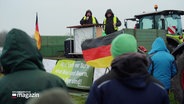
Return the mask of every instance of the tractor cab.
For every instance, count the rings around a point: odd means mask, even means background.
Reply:
[[[182,35],[182,28],[181,15],[184,15],[184,11],[176,10],[162,10],[164,11],[160,11],[156,12],[158,11],[151,13],[144,13],[139,15],[135,15],[135,18],[139,20],[139,24],[138,28],[141,29],[153,29],[168,30],[168,34],[173,34]]]
[[[181,16],[184,15],[184,11],[180,10],[167,10],[159,11],[155,10],[157,11],[149,13],[144,13],[139,15],[135,15],[134,18],[129,18],[124,20],[125,26],[125,28],[128,28],[128,23],[126,22],[130,20],[133,21],[135,25],[134,28],[137,29],[143,29],[141,30],[150,29],[165,30],[166,32],[166,37],[168,48],[171,52],[180,44],[184,42],[184,37],[182,25]]]

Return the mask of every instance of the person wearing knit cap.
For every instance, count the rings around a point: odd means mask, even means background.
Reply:
[[[111,9],[107,9],[106,13],[105,14],[105,18],[103,22],[104,25],[103,28],[105,32],[106,35],[107,33],[107,35],[112,33],[116,31],[118,31],[118,27],[121,26],[121,21],[117,18],[119,17],[115,16]]]
[[[123,35],[119,35],[112,41],[111,46],[111,50],[110,50],[113,57],[114,58],[122,54],[130,52],[137,52],[137,42],[134,36],[133,35],[125,34],[121,34]]]
[[[97,17],[92,16],[92,14],[91,10],[87,10],[84,17],[80,20],[80,24],[82,25],[87,24],[98,24],[98,22],[96,18]]]
[[[150,75],[147,70],[148,65],[148,61],[147,60],[146,55],[137,52],[137,42],[133,35],[126,34],[120,34],[112,41],[111,48],[111,53],[114,58],[114,59],[111,64],[111,70],[106,74],[101,77],[95,81],[92,87],[91,87],[89,95],[86,101],[86,104],[169,104],[169,98],[167,93],[163,86],[162,86],[160,82],[159,82]]]

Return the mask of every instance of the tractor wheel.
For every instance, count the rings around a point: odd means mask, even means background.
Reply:
[[[172,51],[177,47],[171,44],[167,44],[167,47],[170,52],[174,52]]]
[[[184,84],[184,49],[183,52],[180,54],[176,56],[176,62],[178,69],[177,75],[172,79],[172,89],[173,89],[176,100],[180,102],[181,104],[184,94],[183,96]]]
[[[173,51],[179,44],[178,40],[177,42],[173,37],[170,37],[166,36],[167,43],[167,47],[170,52],[174,52]]]

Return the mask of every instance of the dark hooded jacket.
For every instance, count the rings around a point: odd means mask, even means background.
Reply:
[[[92,14],[91,10],[87,10],[85,14],[86,18],[87,17],[87,13],[90,13],[91,15],[88,20],[86,19],[84,19],[84,16],[80,21],[81,26],[82,25],[87,24],[93,24],[92,18]],[[98,22],[96,18],[97,17],[94,17],[96,22],[97,25],[98,23]]]
[[[116,31],[118,31],[114,29],[114,21],[113,23],[114,14],[111,9],[108,9],[105,14],[106,22],[106,23],[104,23],[104,20],[103,23],[104,24],[105,24],[105,26],[105,30],[104,30],[106,34],[110,34]],[[119,17],[115,17],[117,18],[117,21],[116,25],[117,27],[121,26],[121,22],[118,18]],[[108,15],[110,13],[113,15],[111,17],[107,17],[107,13]]]
[[[170,83],[171,78],[175,76],[177,72],[177,69],[174,57],[170,54],[169,50],[167,49],[163,39],[161,37],[157,37],[159,38],[156,38],[152,45],[152,49],[151,50],[148,54],[152,55],[151,57],[152,63],[149,68],[148,70],[151,75],[153,72],[153,76],[158,80],[163,83],[164,87],[168,90],[169,90],[171,86],[171,81]]]
[[[0,104],[25,104],[25,101],[28,99],[24,97],[17,97],[11,98],[14,96],[11,94],[17,94],[17,91],[30,91],[30,93],[38,93],[41,91],[54,87],[59,87],[66,88],[65,82],[60,78],[54,75],[50,74],[46,72],[42,63],[42,57],[38,50],[34,41],[24,32],[20,30],[16,29],[12,29],[7,35],[0,60],[3,68],[3,72],[5,75],[0,80]]]
[[[104,75],[94,82],[94,84],[91,89],[86,104],[169,104],[169,99],[166,91],[160,84],[160,83],[149,75],[146,69],[147,67],[147,61],[146,56],[139,53],[128,53],[120,56],[114,59],[111,65],[112,69],[111,70],[108,74]]]

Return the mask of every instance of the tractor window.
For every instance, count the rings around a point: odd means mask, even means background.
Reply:
[[[161,17],[161,15],[157,15],[156,17],[155,15],[155,21],[156,29],[161,29],[159,30],[163,29],[163,25]],[[164,27],[164,29],[165,29],[165,28]]]
[[[182,30],[181,21],[181,17],[179,15],[173,14],[174,15],[170,15],[166,16],[165,20],[166,24],[166,28],[169,27],[176,26],[177,31],[175,31],[179,34],[182,34]]]
[[[153,17],[151,16],[147,16],[140,19],[140,29],[152,29],[153,27]]]

